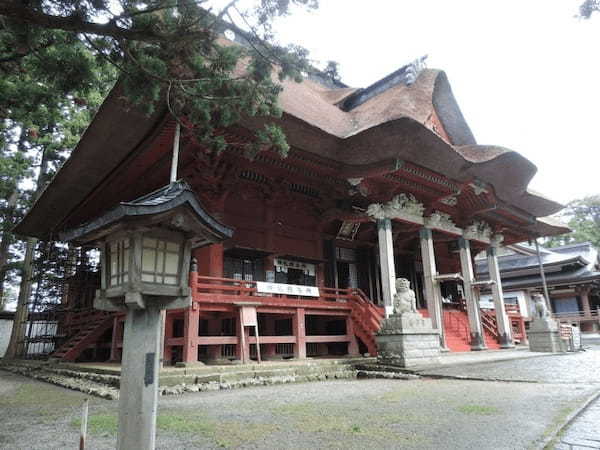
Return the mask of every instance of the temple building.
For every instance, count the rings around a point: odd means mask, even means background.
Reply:
[[[374,337],[384,316],[391,313],[396,278],[407,278],[416,292],[418,308],[431,318],[443,347],[453,352],[510,347],[526,338],[521,314],[506,310],[498,254],[499,247],[569,231],[543,218],[559,211],[563,206],[526,189],[537,168],[520,154],[501,147],[477,144],[459,108],[444,71],[425,69],[419,59],[365,88],[357,89],[312,76],[301,82],[285,81],[279,101],[284,115],[275,121],[284,131],[291,148],[286,159],[267,149],[250,160],[236,147],[217,155],[197,141],[188,129],[181,127],[178,169],[180,187],[194,193],[206,211],[234,234],[222,243],[195,249],[190,274],[193,306],[166,313],[164,349],[165,360],[174,363],[370,354],[378,353]],[[137,111],[122,97],[118,83],[104,102],[73,153],[17,228],[19,234],[57,240],[63,233],[83,225],[121,203],[134,202],[168,186],[174,139],[179,126],[164,106],[148,117]],[[60,306],[66,311],[58,326],[61,337],[53,356],[67,360],[120,360],[123,314],[93,310],[94,291],[100,286],[99,274],[72,274]],[[248,118],[222,132],[229,143],[248,142],[267,119]],[[474,274],[474,254],[486,251],[489,277],[479,280]],[[489,288],[496,309],[484,315],[479,306],[479,290]]]
[[[540,247],[540,256],[548,289],[551,310],[555,318],[564,323],[573,323],[581,327],[582,332],[598,332],[600,328],[600,291],[600,271],[597,251],[590,242],[586,242],[551,248]],[[498,257],[500,271],[504,292],[505,309],[519,312],[528,322],[532,310],[531,293],[544,293],[543,284],[537,252],[527,245],[522,244],[509,247],[503,255]],[[481,295],[480,305],[482,309],[494,309],[492,293],[483,291]],[[483,279],[488,277],[487,261],[483,258],[476,261],[476,275]]]

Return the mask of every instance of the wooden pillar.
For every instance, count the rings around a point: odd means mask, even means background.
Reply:
[[[464,294],[466,301],[466,306],[470,330],[470,338],[471,350],[482,350],[486,349],[480,315],[479,298],[477,291],[472,284],[474,280],[474,275],[471,255],[470,242],[462,237],[459,240],[459,252],[461,268],[463,279]]]
[[[264,317],[265,317],[263,329],[261,329],[261,336],[270,336],[274,335],[275,315],[271,314],[265,314]],[[265,351],[263,354],[263,359],[267,359],[272,358],[276,356],[276,344],[269,343],[264,345]]]
[[[432,230],[428,228],[421,228],[419,233],[420,241],[421,253],[423,268],[423,278],[426,301],[433,328],[438,330],[440,337],[440,345],[442,349],[446,349],[443,321],[443,316],[440,287],[439,283],[436,279],[437,273],[435,258]]]
[[[585,317],[591,317],[591,308],[589,300],[589,293],[590,289],[588,287],[584,287],[579,290],[579,294],[581,301],[582,307],[584,314]]]
[[[248,363],[250,360],[250,356],[248,334],[246,329],[243,325],[243,313],[242,308],[240,306],[238,314],[237,326],[238,344],[236,351],[239,360],[244,364]]]
[[[359,350],[358,343],[354,331],[354,327],[353,320],[349,314],[346,318],[346,334],[350,337],[350,341],[348,343],[348,355],[352,356],[356,356],[360,355]]]
[[[223,244],[213,244],[208,246],[200,248],[194,251],[194,257],[196,258],[198,265],[198,274],[200,275],[214,277],[223,277]]]
[[[196,257],[193,260],[189,276],[189,282],[191,290],[192,301],[192,305],[184,310],[184,339],[182,355],[182,359],[184,363],[194,363],[198,361],[198,345],[199,323],[199,315],[198,304],[194,302],[194,298],[197,292],[198,276],[198,266],[199,262]]]
[[[489,270],[490,279],[495,282],[491,287],[494,303],[496,320],[500,344],[500,348],[510,348],[514,347],[512,335],[511,325],[506,313],[505,308],[502,285],[497,255],[498,247],[495,245],[491,245],[487,250],[488,272]]]
[[[109,362],[117,362],[121,359],[118,356],[118,343],[120,331],[120,323],[119,316],[115,316],[113,319],[113,324],[111,340],[111,348]]]
[[[199,318],[198,303],[192,303],[192,307],[188,308],[184,311],[184,336],[183,353],[182,358],[184,363],[194,363],[198,361],[198,340]]]
[[[385,317],[389,317],[393,312],[393,299],[396,292],[395,285],[395,271],[392,232],[392,224],[390,219],[386,218],[377,220],[379,255],[379,261],[380,265],[383,302],[385,310]]]
[[[305,322],[305,312],[304,308],[297,308],[296,312],[292,318],[292,326],[294,334],[296,338],[296,344],[294,347],[294,354],[295,358],[300,359],[306,359],[306,345]]]
[[[528,345],[528,340],[527,333],[525,325],[525,321],[522,315],[522,313],[519,318],[519,326],[522,337],[520,344],[523,345]]]
[[[375,274],[374,280],[376,296],[375,303],[379,305],[383,304],[382,303],[381,284],[381,272],[379,268],[379,262],[378,257],[376,254],[377,250],[373,248],[372,259],[374,263],[374,276]]]
[[[214,313],[207,317],[208,327],[207,334],[210,336],[217,336],[221,335],[221,320],[220,313]],[[214,360],[221,359],[221,345],[211,345],[208,349],[208,358]]]
[[[325,288],[325,271],[324,264],[320,263],[316,265],[316,286],[320,288]]]

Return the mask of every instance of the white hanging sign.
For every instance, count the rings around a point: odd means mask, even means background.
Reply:
[[[318,287],[314,286],[296,285],[292,284],[274,283],[256,281],[257,293],[267,293],[276,294],[293,295],[314,297],[318,297],[320,296]]]

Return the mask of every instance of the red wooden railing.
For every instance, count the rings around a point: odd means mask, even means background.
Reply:
[[[115,313],[113,312],[102,311],[91,308],[82,308],[80,309],[69,309],[65,310],[64,320],[61,321],[59,329],[59,334],[64,337],[70,337],[76,334],[84,327],[91,323],[101,321],[110,316],[115,315]]]
[[[496,319],[495,314],[487,311],[481,310],[481,319],[482,325],[485,331],[486,331],[491,335],[497,340],[499,336],[498,333],[497,323]]]
[[[249,281],[218,277],[198,276],[192,273],[192,297],[195,302],[224,302],[229,303],[244,300],[250,300],[254,302],[271,303],[275,300],[279,304],[292,307],[296,306],[321,308],[329,306],[350,309],[350,316],[353,322],[355,334],[360,338],[372,355],[376,355],[376,344],[374,335],[379,329],[384,315],[383,309],[373,304],[371,300],[359,288],[351,288],[347,289],[337,288],[319,287],[319,297],[306,296],[292,292],[286,294],[266,293],[259,293],[255,281]]]
[[[506,305],[506,309],[507,317],[510,323],[512,331],[513,339],[522,342],[526,339],[526,334],[524,320],[517,305]],[[489,332],[495,339],[499,338],[496,316],[494,312],[481,310],[481,316],[482,324],[485,330]]]
[[[340,303],[352,301],[353,298],[362,296],[358,301],[366,299],[363,293],[359,294],[357,289],[339,289],[335,288],[319,287],[319,297],[307,296],[300,293],[290,292],[285,294],[269,293],[259,293],[256,286],[256,281],[237,280],[228,278],[201,276],[196,276],[197,282],[192,286],[194,290],[192,296],[195,301],[201,301],[206,300],[207,296],[220,298],[224,300],[228,297],[236,297],[236,301],[241,297],[257,297],[252,300],[257,301],[265,297],[294,300],[303,299],[308,301],[313,300],[341,302]]]
[[[552,316],[560,321],[568,322],[577,321],[600,320],[600,308],[595,310],[591,310],[588,314],[586,311],[576,311],[572,312],[556,313],[552,314]]]

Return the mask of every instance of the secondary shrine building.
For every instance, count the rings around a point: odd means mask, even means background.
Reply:
[[[568,231],[542,218],[558,211],[561,205],[526,190],[537,168],[518,153],[501,147],[477,144],[453,96],[447,77],[441,70],[422,69],[420,61],[403,67],[363,90],[316,78],[286,82],[279,101],[284,115],[275,121],[284,129],[291,149],[286,159],[266,150],[250,161],[235,147],[218,155],[201,145],[185,127],[181,131],[178,173],[211,215],[235,231],[225,243],[196,249],[190,273],[193,301],[192,308],[167,312],[164,341],[165,360],[178,363],[342,355],[377,354],[374,336],[383,317],[391,312],[396,278],[407,278],[416,292],[418,307],[433,320],[443,346],[452,351],[506,347],[527,340],[519,309],[505,310],[497,258],[498,246]],[[77,227],[120,203],[136,199],[168,184],[176,122],[164,107],[147,118],[122,100],[118,84],[107,98],[71,156],[17,229],[20,234],[54,240],[62,231]],[[63,340],[56,342],[54,357],[67,359],[120,360],[123,315],[94,311],[92,301],[99,277],[75,272],[61,301],[65,313],[58,326]],[[251,118],[221,132],[229,142],[247,142],[265,121]],[[486,251],[490,279],[478,280],[473,273],[473,255]],[[482,312],[479,305],[479,289],[491,288],[495,310]]]

